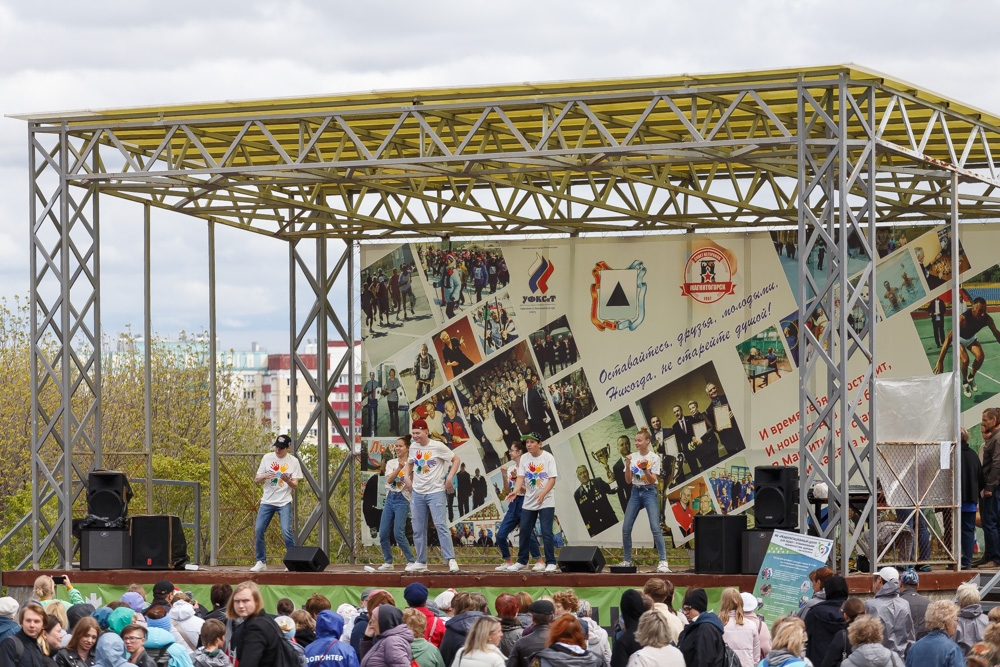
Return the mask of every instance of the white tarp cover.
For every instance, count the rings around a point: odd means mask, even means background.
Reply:
[[[875,436],[878,443],[891,442],[936,443],[955,440],[955,420],[953,394],[953,372],[938,375],[907,377],[876,380]]]

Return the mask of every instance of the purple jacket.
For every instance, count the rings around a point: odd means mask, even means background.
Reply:
[[[404,667],[410,665],[412,658],[412,654],[410,645],[414,638],[411,630],[404,624],[391,628],[379,636],[378,640],[372,643],[369,637],[363,637],[360,644],[361,652],[361,660],[360,667]]]

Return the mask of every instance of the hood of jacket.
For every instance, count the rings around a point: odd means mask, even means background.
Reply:
[[[339,638],[342,634],[344,623],[343,617],[338,613],[328,610],[322,610],[317,617],[315,631],[317,639],[324,638]]]
[[[115,633],[108,632],[101,635],[95,647],[95,658],[96,664],[111,667],[119,667],[128,663],[128,655],[123,640]]]
[[[892,663],[892,652],[881,644],[873,643],[868,643],[854,648],[849,660],[854,665],[861,667],[891,667]]]
[[[401,624],[380,633],[379,638],[383,640],[390,637],[400,637],[409,643],[414,642],[414,637],[412,631],[406,624]]]
[[[130,607],[120,607],[112,611],[108,619],[108,628],[116,634],[120,635],[123,628],[132,623],[135,613]]]
[[[620,612],[625,623],[626,629],[630,628],[634,630],[637,627],[638,621],[644,611],[644,606],[641,594],[637,590],[629,589],[622,594],[620,604]]]
[[[149,627],[147,630],[147,638],[144,644],[145,648],[156,649],[166,647],[176,642],[171,632],[159,628]]]
[[[459,614],[447,621],[445,625],[446,629],[460,634],[466,636],[474,623],[477,617],[481,616],[483,612],[477,611],[467,611]]]
[[[813,622],[821,624],[831,635],[847,626],[841,611],[843,600],[837,600],[826,600],[818,603],[811,608],[810,612],[810,619],[814,619]]]
[[[883,597],[894,597],[898,596],[900,589],[900,585],[898,580],[892,580],[894,581],[885,582],[874,597],[878,598]]]
[[[961,608],[958,614],[959,618],[966,618],[971,619],[978,618],[982,613],[982,605],[977,603],[978,604],[969,605]]]
[[[693,626],[708,624],[713,625],[722,633],[724,633],[724,626],[718,616],[713,612],[708,611],[699,614],[697,618],[687,626],[687,630],[694,630]]]
[[[171,618],[179,622],[183,622],[190,619],[195,615],[195,611],[192,605],[186,601],[178,601],[171,606],[169,614]]]
[[[604,658],[590,651],[584,651],[581,655],[559,645],[552,645],[535,654],[535,656],[543,659],[541,664],[554,665],[558,665],[561,667],[597,667],[605,664]]]
[[[768,662],[771,667],[779,667],[790,661],[802,660],[799,656],[794,655],[783,649],[773,649],[766,656]]]

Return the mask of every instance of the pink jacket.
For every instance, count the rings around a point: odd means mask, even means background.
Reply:
[[[738,656],[743,667],[756,667],[761,659],[760,643],[756,623],[746,618],[743,625],[738,625],[735,618],[735,612],[730,612],[730,619],[725,623],[723,640]]]
[[[771,651],[772,646],[770,633],[767,624],[764,619],[753,612],[744,612],[745,619],[753,625],[758,628],[758,632],[760,647],[761,659],[766,658],[767,654]]]

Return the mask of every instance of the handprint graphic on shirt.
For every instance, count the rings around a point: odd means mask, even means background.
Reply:
[[[541,487],[548,478],[548,474],[545,470],[544,464],[540,463],[529,463],[525,475],[525,483],[528,489],[533,490]]]
[[[279,487],[284,486],[284,482],[279,475],[286,473],[288,469],[288,465],[283,463],[279,464],[278,462],[272,462],[270,465],[271,471],[275,473],[276,477],[271,480],[271,485]]]
[[[414,470],[416,474],[428,474],[437,464],[437,460],[432,455],[431,451],[417,449],[413,455],[413,459]]]
[[[631,470],[633,475],[644,475],[645,471],[650,468],[650,461],[646,459],[641,459],[632,463]]]

